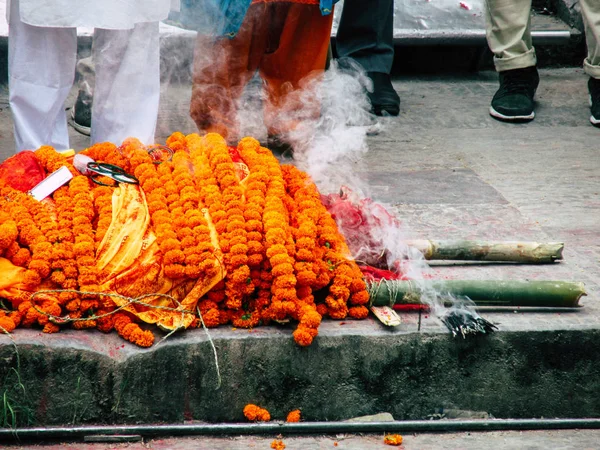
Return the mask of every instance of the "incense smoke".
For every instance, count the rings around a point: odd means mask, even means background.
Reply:
[[[420,252],[406,244],[408,231],[407,226],[388,214],[392,207],[369,200],[371,190],[367,181],[358,176],[358,172],[367,172],[365,157],[368,151],[367,135],[382,131],[384,121],[378,119],[369,112],[370,106],[366,92],[373,88],[362,67],[350,60],[334,60],[323,74],[311,75],[302,82],[300,88],[289,95],[286,104],[281,105],[274,123],[269,123],[270,128],[288,129],[282,138],[293,146],[293,163],[310,174],[322,193],[329,194],[330,210],[347,239],[353,255],[358,262],[389,269],[419,285],[421,290],[421,301],[429,305],[433,314],[442,319],[451,330],[456,318],[478,318],[469,299],[451,298],[428,287],[423,281],[432,277],[432,271]],[[228,143],[235,145],[242,136],[252,136],[267,145],[268,133],[263,112],[266,98],[266,86],[257,73],[246,73],[244,77],[249,80],[229,111]],[[217,37],[202,31],[194,43],[194,73],[210,69],[213,64],[221,64],[225,56],[220,46],[215,44]],[[191,78],[189,71],[181,75],[180,68],[189,67],[189,46],[171,46],[167,57],[161,52],[169,81],[184,83]],[[222,86],[213,85],[191,95],[207,95],[218,110],[232,100],[231,92],[224,92]],[[349,203],[357,208],[334,207]],[[297,124],[292,130],[288,128],[289,123]],[[320,114],[310,114],[316,109]]]

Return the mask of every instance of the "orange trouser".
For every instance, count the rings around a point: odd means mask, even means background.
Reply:
[[[278,135],[292,130],[301,121],[320,116],[320,105],[315,96],[310,94],[307,85],[314,85],[311,81],[322,74],[325,68],[332,24],[333,14],[322,16],[318,5],[282,2],[252,3],[237,36],[233,38],[216,38],[198,35],[194,61],[193,86],[190,113],[200,130],[207,132],[217,132],[232,141],[239,138],[238,131],[237,105],[246,85],[258,70],[265,83],[266,97],[264,103],[264,121],[270,135]]]

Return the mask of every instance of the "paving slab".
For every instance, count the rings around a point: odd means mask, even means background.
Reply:
[[[397,419],[425,419],[440,408],[483,411],[497,417],[600,417],[600,179],[600,131],[588,123],[586,78],[579,68],[542,70],[535,121],[528,124],[505,124],[488,117],[489,102],[497,87],[497,75],[491,72],[432,76],[399,76],[393,81],[403,100],[400,117],[381,119],[382,131],[368,138],[369,152],[353,164],[354,171],[373,181],[370,195],[388,204],[402,221],[406,237],[557,241],[565,242],[565,261],[540,267],[509,264],[435,264],[430,268],[434,276],[467,279],[559,279],[585,282],[588,295],[582,299],[582,309],[565,311],[492,310],[481,313],[500,328],[494,335],[467,341],[452,339],[440,321],[428,314],[421,317],[404,313],[401,326],[390,330],[374,321],[324,321],[317,341],[306,350],[293,344],[290,326],[266,327],[248,331],[224,327],[209,332],[218,356],[221,380],[220,390],[210,341],[201,329],[174,335],[149,350],[136,348],[112,334],[68,331],[46,336],[38,330],[18,330],[9,337],[0,335],[0,375],[5,391],[21,400],[15,404],[21,424],[180,422],[186,420],[241,421],[243,405],[252,401],[268,408],[275,419],[283,419],[289,411],[300,407],[308,420],[335,420],[387,411]],[[161,140],[174,131],[195,132],[187,112],[191,87],[183,82],[163,85],[158,131]],[[0,93],[0,159],[14,152],[6,89]],[[82,149],[88,139],[72,131],[72,147]]]

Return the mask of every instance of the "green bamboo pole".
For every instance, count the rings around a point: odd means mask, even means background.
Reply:
[[[391,306],[395,304],[408,304],[421,303],[422,292],[432,291],[442,296],[447,295],[458,297],[468,297],[478,306],[537,307],[550,307],[569,308],[578,307],[579,299],[586,294],[583,283],[579,282],[551,281],[469,280],[426,280],[414,281],[382,280],[382,281],[370,283],[368,287],[373,306]]]
[[[459,240],[455,241],[449,240],[412,240],[405,243],[409,246],[417,248],[427,260],[457,260],[480,261],[515,262],[526,263],[551,263],[557,260],[561,260],[564,243],[548,243],[510,241],[479,241]]]

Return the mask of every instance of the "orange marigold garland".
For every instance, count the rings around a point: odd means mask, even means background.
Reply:
[[[11,333],[15,329],[17,325],[16,326],[15,322],[11,317],[7,316],[5,311],[0,310],[0,333],[2,332],[7,333]]]
[[[141,329],[132,319],[127,313],[115,313],[113,321],[113,326],[120,336],[129,341],[141,347],[148,347],[152,345],[154,341],[154,335],[149,331]]]
[[[21,245],[30,249],[26,254],[12,244],[17,241],[12,241],[8,249],[16,250],[11,256],[17,265],[23,266],[25,262],[28,269],[23,282],[31,288],[35,288],[51,273],[52,245],[40,228],[37,220],[40,209],[39,203],[27,195],[5,185],[0,191],[0,195],[4,198],[3,208],[12,218],[18,230],[18,240]],[[12,239],[14,230],[10,230]],[[31,257],[27,258],[30,251]]]
[[[69,185],[69,194],[74,203],[73,218],[73,224],[74,244],[73,249],[78,267],[78,279],[79,289],[85,291],[97,291],[97,282],[95,252],[96,247],[92,222],[94,218],[94,208],[89,179],[82,174],[73,178]]]
[[[318,192],[315,186],[306,175],[293,166],[283,165],[282,169],[288,193],[294,204],[295,217],[293,222],[295,238],[295,271],[298,282],[297,291],[300,302],[298,306],[298,316],[299,324],[298,328],[294,333],[294,337],[297,343],[304,346],[309,345],[317,334],[322,316],[317,310],[312,292],[316,286],[317,278],[315,271],[315,254],[317,230],[316,222],[320,215]]]
[[[201,210],[200,197],[195,188],[195,183],[192,175],[193,169],[193,164],[184,140],[176,140],[171,139],[167,142],[174,147],[173,164],[174,168],[173,178],[178,190],[179,200],[178,206],[171,211],[173,222],[185,256],[185,275],[191,279],[197,279],[203,277],[211,278],[214,274],[215,268],[215,258],[210,238],[210,230],[207,222]]]
[[[222,194],[222,199],[225,215],[221,221],[225,221],[224,239],[221,246],[224,256],[224,262],[227,270],[226,289],[226,303],[228,308],[236,310],[242,307],[242,301],[245,295],[251,294],[253,290],[248,263],[247,231],[245,227],[243,191],[239,183],[234,166],[225,141],[222,137],[216,134],[210,133],[203,138],[204,150],[209,164]]]
[[[268,179],[266,168],[257,152],[260,147],[260,143],[256,140],[252,138],[243,138],[237,146],[238,151],[250,170],[246,183],[246,189],[245,193],[246,201],[246,207],[244,211],[244,216],[246,220],[246,224],[248,247],[248,265],[251,271],[251,278],[254,286],[258,287],[260,283],[260,275],[261,265],[264,259],[263,230],[263,215]]]
[[[94,237],[97,251],[108,230],[112,221],[112,197],[114,192],[114,188],[99,185],[92,189],[93,204],[96,212],[96,217],[94,222],[95,228],[95,233]]]
[[[174,220],[180,218],[181,211],[177,209],[180,205],[179,191],[173,179],[173,162],[163,162],[157,166],[144,148],[134,148],[130,150],[131,156],[130,164],[145,194],[158,244],[163,256],[165,274],[172,279],[185,278],[185,256],[175,228]]]
[[[260,153],[260,143],[252,138],[244,138],[239,144],[237,149],[241,157],[247,165],[250,171],[247,179],[245,216],[248,244],[248,264],[250,268],[251,280],[257,291],[257,298],[255,304],[256,314],[260,315],[263,322],[267,323],[270,319],[270,313],[267,309],[271,301],[271,287],[273,278],[270,263],[266,256],[263,217],[266,200],[267,186],[269,181],[268,164],[264,160],[270,157]]]
[[[369,297],[359,267],[349,257],[348,249],[333,220],[321,202],[317,188],[306,174],[291,166],[280,166],[270,151],[251,138],[244,138],[233,151],[219,135],[211,134],[204,137],[174,133],[166,142],[173,152],[171,161],[156,161],[139,141],[131,138],[118,147],[108,143],[96,144],[83,152],[97,161],[118,165],[137,177],[146,199],[165,274],[172,279],[197,280],[214,275],[215,260],[223,260],[224,282],[220,282],[199,301],[197,307],[207,328],[230,322],[236,327],[251,328],[271,320],[284,321],[290,318],[299,321],[293,337],[299,345],[310,345],[317,335],[322,316],[364,318]],[[35,155],[48,172],[66,165],[74,176],[69,185],[58,188],[46,206],[19,192],[0,197],[0,255],[25,268],[29,285],[78,290],[96,290],[95,253],[112,221],[112,200],[114,188],[91,184],[88,178],[77,173],[67,159],[50,147],[41,147]],[[78,298],[75,294],[63,292],[56,299],[50,296],[38,297],[35,303],[25,300],[13,304],[17,311],[0,314],[0,323],[9,328],[39,324],[47,332],[57,332],[59,327],[48,316],[68,315],[77,329],[95,326],[106,333],[114,328],[123,337],[142,346],[151,346],[154,336],[139,327],[133,314],[121,312],[113,314],[116,306],[109,296],[102,296],[101,305],[94,298]],[[222,251],[213,247],[211,240],[211,225],[216,231]],[[314,296],[320,289],[325,293],[316,305]],[[177,281],[180,293],[187,282]]]
[[[293,259],[289,254],[287,249],[289,228],[288,215],[282,200],[286,194],[284,181],[280,166],[278,162],[268,149],[261,147],[257,150],[259,155],[263,156],[263,162],[267,167],[269,178],[266,194],[265,208],[263,214],[263,224],[265,236],[266,255],[270,262],[272,279],[271,288],[272,298],[270,308],[272,319],[283,320],[288,315],[294,314],[296,310],[295,300],[297,302],[296,279],[294,274]]]
[[[208,159],[203,150],[203,140],[198,134],[191,134],[186,137],[186,145],[189,150],[192,163],[197,190],[200,196],[200,200],[199,204],[207,209],[213,224],[218,234],[219,244],[221,248],[226,244],[224,236],[224,232],[226,225],[224,207],[222,201],[222,195],[209,165]],[[224,281],[220,281],[207,295],[207,299],[218,304],[225,300],[225,285]],[[219,319],[220,323],[228,323],[227,314],[221,314]],[[215,255],[219,261],[222,261],[222,254],[220,249],[218,255]],[[212,313],[214,318],[217,313]]]
[[[106,163],[118,166],[128,170],[130,169],[129,158],[124,155],[130,153],[129,147],[140,149],[144,146],[136,139],[127,139],[120,148],[112,143],[104,142],[95,144],[81,152],[81,154],[88,156],[98,163]]]

